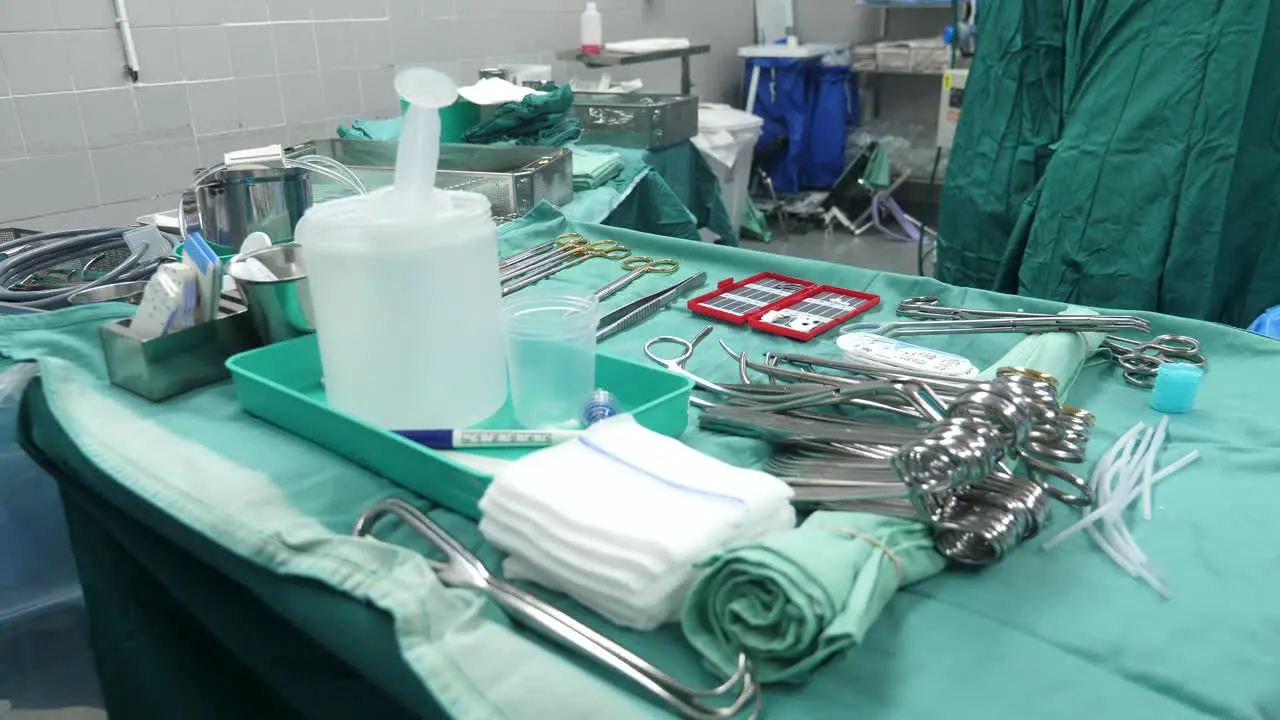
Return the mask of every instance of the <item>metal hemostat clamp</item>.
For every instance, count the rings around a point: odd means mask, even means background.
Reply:
[[[693,720],[729,720],[752,706],[751,718],[759,717],[762,707],[762,691],[754,678],[748,657],[741,653],[736,673],[720,686],[705,691],[690,688],[594,630],[538,597],[492,575],[477,557],[422,512],[403,500],[387,499],[371,507],[359,517],[353,532],[356,537],[371,536],[375,526],[384,516],[393,515],[422,535],[445,557],[444,562],[427,556],[426,561],[444,585],[482,591],[518,622],[591,658],[621,675],[683,717]],[[722,697],[731,702],[723,707],[709,706],[703,700]]]
[[[1056,463],[1082,463],[1094,418],[1087,412],[1059,404],[1056,379],[1033,370],[1004,367],[992,381],[974,381],[797,354],[769,353],[759,363],[721,343],[722,348],[739,363],[739,383],[713,383],[689,371],[686,365],[713,328],[708,326],[691,340],[669,336],[654,338],[644,348],[652,360],[694,381],[697,391],[715,398],[693,397],[691,403],[704,409],[699,422],[704,429],[765,440],[776,448],[766,469],[794,486],[797,505],[863,511],[919,520],[933,528],[937,550],[955,562],[980,566],[995,562],[1039,531],[1049,519],[1051,498],[1070,505],[1086,505],[1092,500],[1085,481]],[[682,350],[676,357],[659,357],[653,350],[659,344],[675,344]],[[751,373],[765,374],[769,383],[752,383]]]
[[[896,308],[899,316],[937,323],[932,331],[923,323],[890,323],[878,326],[847,326],[841,332],[861,330],[887,335],[946,334],[961,332],[1036,332],[1067,331],[1086,332],[1132,330],[1145,333],[1150,332],[1149,322],[1136,316],[1060,315],[947,307],[941,305],[937,296],[924,296],[906,299]],[[1109,334],[1098,347],[1122,369],[1125,381],[1134,386],[1149,389],[1154,387],[1154,377],[1164,364],[1178,362],[1204,367],[1205,361],[1199,341],[1184,335],[1163,335],[1144,341]]]

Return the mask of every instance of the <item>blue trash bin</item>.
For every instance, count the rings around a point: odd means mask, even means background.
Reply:
[[[761,136],[757,144],[758,151],[770,148],[782,139],[786,140],[787,148],[771,167],[766,168],[777,192],[798,193],[802,188],[802,172],[808,157],[810,123],[810,114],[815,95],[815,82],[822,68],[820,59],[752,58],[747,63],[747,84],[754,70],[757,66],[761,72],[754,112],[764,120]]]
[[[809,121],[810,125],[801,170],[801,185],[808,190],[829,190],[834,187],[845,169],[845,149],[849,126],[857,124],[859,117],[858,94],[852,69],[847,66],[824,66],[817,69]]]

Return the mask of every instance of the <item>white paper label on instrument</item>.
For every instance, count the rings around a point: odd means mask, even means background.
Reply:
[[[760,320],[766,323],[798,331],[811,331],[866,304],[866,300],[855,297],[827,291],[808,298],[790,307],[765,313]]]
[[[960,378],[973,378],[978,376],[979,370],[966,358],[870,333],[846,333],[838,339],[837,344],[850,360],[868,362],[902,370],[917,370]]]

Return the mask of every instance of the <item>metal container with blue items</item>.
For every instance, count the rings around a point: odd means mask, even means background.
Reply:
[[[0,716],[6,709],[29,710],[75,707],[101,707],[102,702],[91,658],[85,610],[56,481],[35,464],[14,442],[20,377],[31,377],[27,369],[11,364],[0,372]],[[29,308],[0,303],[0,315],[35,312]]]

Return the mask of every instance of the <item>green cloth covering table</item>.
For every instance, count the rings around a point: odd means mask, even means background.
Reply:
[[[625,158],[638,156],[659,175],[681,200],[696,223],[695,228],[706,228],[718,236],[721,244],[737,247],[739,243],[738,224],[734,218],[730,218],[717,175],[700,151],[689,140],[665,148],[650,150],[612,148]],[[642,208],[637,207],[634,211],[625,206],[614,213],[620,221],[624,213],[635,220],[623,226],[669,236],[673,234],[641,226]],[[616,225],[621,222],[609,222]]]
[[[424,717],[569,719],[667,717],[662,710],[524,632],[466,591],[444,591],[414,557],[393,545],[377,546],[378,563],[340,562],[356,515],[379,498],[407,493],[321,449],[241,413],[228,382],[155,406],[106,386],[92,326],[122,311],[107,307],[0,319],[0,355],[40,359],[43,378],[24,395],[20,440],[60,480],[89,609],[104,692],[112,718],[359,718]],[[765,717],[775,720],[822,718],[1255,718],[1280,716],[1274,656],[1280,618],[1274,611],[1280,550],[1273,528],[1280,487],[1274,480],[1280,388],[1266,379],[1280,359],[1280,343],[1231,328],[1148,313],[1155,332],[1187,334],[1203,341],[1209,368],[1196,412],[1172,419],[1165,463],[1197,448],[1204,458],[1157,487],[1155,520],[1133,524],[1137,541],[1163,570],[1175,597],[1167,602],[1114,566],[1081,535],[1046,554],[1034,542],[983,572],[949,571],[899,592],[857,648],[819,668],[806,686],[768,688]],[[645,277],[605,305],[608,310],[697,270],[714,282],[766,270],[881,294],[884,302],[866,319],[890,319],[899,299],[938,294],[947,305],[1057,311],[1059,304],[948,286],[935,281],[572,223],[545,207],[503,230],[504,252],[530,247],[566,231],[611,236],[642,254],[678,258],[684,266],[675,278]],[[1114,366],[1092,366],[1080,374],[1069,400],[1098,414],[1091,460],[1133,423],[1158,419],[1147,407],[1149,393],[1125,384]],[[645,635],[618,630],[570,602],[552,599],[693,686],[715,684],[675,627]],[[721,338],[737,350],[789,349],[834,356],[833,335],[807,345],[719,323],[688,367],[714,381],[736,378],[737,364],[715,346]],[[661,333],[690,337],[709,322],[677,306],[603,344],[608,352],[641,359],[643,342]],[[968,355],[979,367],[993,362],[1017,342],[1019,336],[993,334],[924,338],[923,343]],[[694,424],[684,438],[692,446],[743,465],[759,465],[768,454],[764,444],[700,432]],[[619,275],[615,262],[593,260],[550,279],[547,285],[593,290]],[[467,520],[437,508],[431,514],[496,569],[497,557]],[[391,543],[421,549],[410,533],[399,530],[384,535]],[[1059,506],[1049,534],[1077,517]],[[409,649],[398,646],[395,631],[418,639]],[[200,532],[178,520],[204,517]]]

